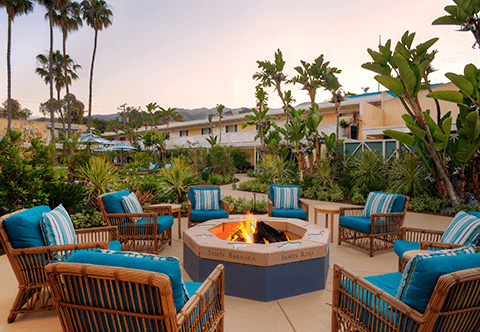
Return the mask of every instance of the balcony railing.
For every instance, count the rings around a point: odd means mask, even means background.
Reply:
[[[244,132],[226,133],[222,133],[221,140],[221,145],[224,146],[232,145],[237,146],[260,146],[260,140],[255,141],[256,131],[246,131]],[[176,147],[180,147],[188,145],[190,143],[194,143],[198,142],[203,145],[210,146],[206,139],[210,135],[194,135],[196,136],[176,137],[171,137],[167,142],[167,149],[172,149]]]

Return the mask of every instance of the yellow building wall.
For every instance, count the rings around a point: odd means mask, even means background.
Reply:
[[[244,129],[242,128],[243,124],[244,123],[238,123],[238,130],[239,132],[244,131],[252,131],[256,129],[255,125],[247,125]]]
[[[26,120],[22,120],[12,119],[12,128],[16,130],[23,130],[23,128],[30,129],[35,129],[35,132],[41,135],[44,140],[50,135],[50,128],[47,128],[47,124],[51,124],[50,122],[38,121]],[[0,120],[0,136],[5,136],[7,129],[8,123],[8,119],[2,118]],[[79,132],[83,133],[86,129],[86,125],[72,124],[72,125],[80,128]],[[62,123],[55,123],[55,125],[62,125]]]
[[[336,122],[336,115],[333,113],[324,114],[320,113],[320,115],[323,115],[323,119],[321,123],[319,124],[335,124]]]
[[[402,115],[407,113],[399,98],[395,98],[384,102],[385,126],[398,126],[406,124],[401,117]],[[434,99],[426,97],[428,90],[419,92],[419,101],[423,111],[430,109],[431,116],[436,120],[437,112]],[[443,101],[439,101],[442,116],[451,110],[453,119],[455,120],[459,112],[457,105],[453,103]],[[453,90],[458,90],[452,82],[438,86],[432,87],[432,91]]]
[[[245,149],[241,149],[247,153],[247,159],[253,166],[254,164],[254,149],[252,148],[247,149],[243,148]]]
[[[188,131],[189,136],[194,136],[201,135],[201,128],[197,128],[193,129],[189,129],[189,133]]]

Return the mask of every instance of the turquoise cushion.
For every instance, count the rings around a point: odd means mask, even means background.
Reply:
[[[158,226],[157,233],[159,234],[166,230],[172,226],[174,222],[174,220],[173,216],[158,216],[157,223],[158,221]],[[128,223],[128,225],[152,225],[152,218],[150,217],[145,217],[140,219],[140,221],[132,223]]]
[[[188,196],[190,201],[192,205],[192,210],[195,209],[197,209],[195,197],[195,191],[198,190],[204,190],[208,191],[210,190],[214,190],[218,192],[218,206],[221,206],[221,192],[219,187],[190,187],[188,191]]]
[[[411,279],[410,284],[404,296],[403,302],[424,314],[438,279],[442,275],[461,270],[480,267],[480,254],[476,253],[474,254],[470,254],[458,256],[439,256],[426,259],[422,259],[417,262],[414,273]]]
[[[109,244],[108,249],[111,250],[117,251],[121,251],[121,243],[117,240],[113,240],[115,241],[109,241]]]
[[[11,244],[14,249],[23,248],[40,247],[45,245],[40,223],[43,213],[51,211],[50,207],[45,205],[46,206],[38,206],[15,214],[11,216],[4,221],[4,227]]]
[[[477,216],[475,217],[480,218],[480,212],[477,212],[471,211],[466,214],[468,214],[473,216]]]
[[[297,209],[287,209],[289,210],[283,209],[272,209],[272,217],[293,218],[299,219],[306,220],[307,216],[307,212],[299,208]]]
[[[370,192],[367,198],[366,204],[365,204],[362,216],[368,218],[373,214],[378,214],[391,213],[393,204],[396,199],[396,195],[392,194],[389,194],[381,192]]]
[[[413,250],[420,250],[420,243],[418,242],[407,241],[401,240],[396,240],[394,243],[394,251],[399,258],[403,259],[403,254],[408,251]]]
[[[103,196],[103,200],[105,204],[107,213],[125,213],[125,211],[123,207],[121,202],[121,198],[130,194],[131,193],[127,190],[124,190],[116,192],[109,194],[107,194]]]
[[[356,230],[365,233],[370,233],[371,218],[367,218],[358,216],[357,217],[347,216],[340,216],[339,219],[339,225],[343,227]]]
[[[269,198],[275,205],[275,201],[276,197],[275,196],[276,188],[297,188],[299,193],[299,186],[295,185],[270,185],[269,188]]]
[[[456,215],[451,223],[443,234],[439,242],[446,243],[461,244],[468,245],[474,243],[476,243],[480,236],[480,219],[473,215],[469,215],[463,211],[459,211]]]
[[[220,191],[213,189],[211,190],[194,190],[195,200],[195,210],[216,210],[220,209],[220,197],[219,199]]]
[[[105,266],[130,268],[166,274],[170,278],[172,286],[172,290],[175,306],[177,312],[182,308],[187,301],[183,287],[180,267],[178,261],[168,260],[161,260],[143,259],[134,257],[130,257],[122,255],[114,255],[97,252],[88,252],[84,251],[74,253],[66,262],[75,263],[91,264]]]
[[[298,205],[300,190],[298,186],[273,186],[273,196],[270,197],[273,203],[273,207],[277,209],[298,209],[299,207]]]
[[[187,291],[190,296],[190,297],[201,287],[202,283],[198,282],[184,282],[185,286]]]
[[[393,272],[395,273],[391,273],[380,275],[365,277],[364,279],[391,295],[394,296],[396,295],[400,281],[402,277],[402,273],[398,272]]]
[[[200,222],[209,221],[207,220],[215,219],[219,219],[228,218],[228,213],[224,210],[220,209],[218,210],[191,210],[191,214],[190,217],[191,221]]]
[[[45,212],[41,220],[41,224],[42,232],[45,242],[47,246],[74,244],[76,243],[75,231],[72,222],[68,213],[65,209],[61,203],[60,205],[53,210],[49,212]]]

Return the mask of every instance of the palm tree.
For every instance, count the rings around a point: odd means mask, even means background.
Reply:
[[[168,129],[170,121],[175,120],[175,121],[179,119],[179,116],[181,119],[181,115],[176,111],[176,108],[171,108],[165,109],[161,107],[159,107],[161,111],[161,117],[165,122],[167,125],[167,129]]]
[[[317,89],[321,84],[323,76],[327,69],[329,62],[324,62],[324,55],[322,54],[314,60],[313,64],[310,64],[302,60],[301,63],[303,67],[298,66],[294,68],[299,74],[291,79],[289,82],[294,84],[298,83],[303,84],[303,90],[306,90],[309,95],[311,103],[311,107],[313,107],[315,102],[316,93]]]
[[[161,114],[159,114],[155,115],[155,109],[157,109],[161,107],[155,103],[157,102],[153,103],[152,102],[147,105],[146,106],[148,113],[150,117],[151,133],[153,139],[154,131],[154,126],[158,121],[161,116]],[[152,139],[152,154],[154,163],[156,163],[155,143],[153,143],[154,140]]]
[[[37,55],[37,61],[40,66],[36,68],[36,73],[43,78],[46,84],[50,84],[52,80],[49,72],[53,72],[53,79],[57,92],[57,100],[60,101],[60,93],[62,88],[70,84],[72,80],[78,79],[76,72],[76,70],[82,67],[74,62],[68,55],[64,58],[58,49],[53,55],[53,66],[50,68],[50,63],[47,55],[41,54]],[[58,103],[58,111],[62,119],[63,125],[65,131],[65,118],[61,108],[61,103]],[[68,68],[65,76],[64,67]]]
[[[90,72],[89,95],[89,105],[87,127],[87,132],[91,132],[92,114],[92,98],[93,78],[93,74],[94,64],[97,46],[98,31],[111,25],[112,23],[113,12],[111,10],[109,5],[105,1],[101,0],[84,0],[81,4],[81,10],[83,15],[83,19],[86,20],[86,23],[95,30],[94,41],[94,46],[91,65]]]
[[[33,10],[33,6],[32,1],[26,0],[0,0],[0,7],[5,7],[8,15],[8,22],[7,53],[7,115],[8,121],[7,128],[11,128],[12,112],[11,85],[11,38],[12,28],[11,26],[13,21],[16,16],[20,16],[28,13]]]
[[[224,110],[225,106],[221,104],[217,104],[216,109],[219,115],[219,141],[218,145],[221,145],[221,141],[222,125],[221,123],[223,110]]]
[[[53,13],[54,9],[58,3],[58,0],[38,0],[39,3],[44,6],[48,10],[45,16],[49,21],[50,35],[49,64],[49,68],[50,72],[49,73],[49,77],[53,77]],[[54,140],[55,136],[55,130],[53,100],[53,80],[50,80],[50,103],[51,125],[51,139]]]
[[[63,58],[66,59],[66,43],[67,37],[69,32],[73,31],[77,31],[82,24],[82,21],[80,15],[80,7],[79,3],[68,0],[59,0],[57,10],[53,14],[53,19],[54,25],[58,26],[62,30],[63,44]],[[67,137],[71,137],[71,129],[72,119],[70,107],[70,103],[69,84],[65,84],[66,92],[67,110],[67,114],[68,130]],[[64,66],[64,76],[67,77],[68,73],[67,63],[65,61]]]

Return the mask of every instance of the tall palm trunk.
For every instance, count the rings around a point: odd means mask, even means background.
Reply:
[[[63,51],[64,67],[64,71],[66,80],[65,83],[66,90],[67,110],[67,114],[66,114],[68,126],[67,134],[67,138],[70,138],[71,134],[71,127],[72,121],[71,117],[70,102],[69,90],[68,73],[66,59],[66,45],[67,33],[64,29],[63,34]],[[60,104],[60,98],[59,100],[59,106]]]
[[[11,129],[12,117],[11,92],[11,28],[12,18],[9,14],[8,21],[8,26],[7,49],[7,116],[8,120],[7,124],[7,128]],[[7,130],[7,134],[8,136],[8,132]]]
[[[53,27],[52,10],[53,10],[52,6],[49,6],[48,11],[49,16],[50,34],[50,42],[49,65],[50,88],[50,102],[51,124],[51,139],[54,140],[55,138],[55,120],[53,100],[53,95],[54,91],[53,86],[54,82],[53,73]]]
[[[96,53],[97,43],[98,30],[96,29],[95,28],[94,45],[90,72],[89,93],[89,109],[87,125],[87,132],[89,133],[91,132],[92,114],[92,101],[93,81],[93,73],[95,57]]]

